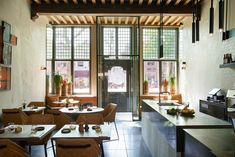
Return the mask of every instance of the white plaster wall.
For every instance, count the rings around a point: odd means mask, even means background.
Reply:
[[[16,107],[22,104],[23,100],[25,100],[28,102],[34,100],[44,100],[45,92],[45,71],[41,71],[40,68],[41,66],[45,66],[45,60],[46,28],[47,20],[43,18],[39,18],[34,23],[30,18],[30,6],[28,0],[0,0],[0,21],[3,20],[11,25],[11,33],[17,36],[18,40],[17,46],[12,46],[12,75],[11,80],[12,85],[11,90],[7,91],[0,91],[0,114],[2,108]]]
[[[210,1],[206,1],[202,8],[202,15],[200,23],[200,40],[197,44],[192,44],[191,26],[192,20],[190,17],[187,21],[185,21],[181,29],[182,31],[182,44],[180,48],[180,62],[186,61],[187,65],[186,70],[180,70],[180,91],[183,95],[184,101],[189,102],[194,108],[198,109],[199,99],[206,99],[208,92],[212,89],[216,87],[223,89],[225,92],[228,89],[234,88],[233,86],[235,82],[235,69],[229,68],[219,68],[219,66],[223,61],[223,53],[232,53],[234,58],[235,52],[235,39],[234,37],[226,41],[222,41],[222,33],[219,32],[218,25],[218,1],[214,1],[215,17],[214,33],[211,37],[209,34],[209,15]],[[235,10],[233,10],[233,19],[235,16]]]

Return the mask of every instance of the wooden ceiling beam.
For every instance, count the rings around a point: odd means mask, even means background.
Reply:
[[[67,18],[67,22],[68,21],[72,24],[74,24],[74,21],[70,18],[71,17],[67,15],[63,17],[65,17],[66,20]]]
[[[68,0],[63,0],[64,2],[64,3],[68,4]]]
[[[115,23],[115,19],[116,18],[112,17],[112,22],[110,23],[114,24]]]
[[[96,0],[92,0],[92,3],[95,4],[96,4]]]
[[[172,22],[170,25],[174,25],[178,23],[178,22],[183,20],[185,17],[179,17],[181,16],[178,17],[173,21]]]
[[[132,21],[132,25],[135,24],[136,20],[136,17],[133,17]]]
[[[95,23],[92,16],[88,16],[92,25],[93,24]]]
[[[114,5],[115,4],[115,0],[111,0],[111,4]]]
[[[85,17],[86,16],[81,16],[82,19],[85,25],[86,24],[88,23]]]
[[[133,0],[129,0],[129,4],[133,5],[131,4],[133,4]]]
[[[48,4],[50,4],[50,0],[43,0]]]
[[[101,0],[101,3],[104,4],[105,4],[105,0]]]
[[[59,3],[59,0],[54,0],[55,3]]]
[[[41,0],[35,0],[33,1],[37,3],[37,4],[41,4]]]
[[[151,25],[153,25],[159,21],[160,20],[160,16],[156,16],[152,22]]]
[[[161,12],[160,6],[153,3],[150,5],[145,4],[147,3],[143,3],[140,8],[139,3],[134,3],[130,6],[131,5],[123,5],[119,3],[115,3],[115,7],[114,8],[112,3],[105,3],[107,4],[103,5],[100,3],[96,3],[96,5],[89,3],[86,4],[82,3],[78,5],[71,3],[64,5],[60,3],[59,4],[55,3],[48,4],[44,3],[39,4],[35,3],[31,3],[31,17],[32,19],[39,15],[56,14],[157,14]],[[168,14],[192,14],[191,5],[190,6],[191,2],[187,5],[165,5],[163,9],[162,10],[163,13]],[[87,0],[83,0],[83,2],[86,1]]]
[[[129,22],[129,17],[126,17],[125,22],[125,24],[128,24]]]
[[[184,3],[184,5],[186,5],[192,0],[186,0]]]

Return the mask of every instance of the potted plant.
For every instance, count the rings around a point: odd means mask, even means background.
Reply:
[[[56,74],[54,75],[54,79],[55,91],[56,95],[60,95],[61,91],[61,90],[62,76],[58,74]]]
[[[163,92],[168,92],[168,82],[165,78],[162,83],[163,88]]]
[[[176,91],[175,90],[175,77],[173,76],[171,76],[169,80],[170,86],[170,92],[173,96],[174,95]]]
[[[148,82],[148,80],[145,80],[143,84],[143,94],[145,95],[149,93]]]

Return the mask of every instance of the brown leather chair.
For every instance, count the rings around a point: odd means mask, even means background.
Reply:
[[[28,107],[36,106],[37,107],[44,107],[45,106],[45,102],[41,101],[31,101],[28,105]]]
[[[104,122],[102,113],[91,113],[87,114],[80,114],[77,119],[76,122],[78,124],[82,123],[87,124],[103,124]]]
[[[52,114],[54,118],[54,122],[56,125],[57,129],[63,128],[62,127],[66,124],[70,124],[72,121],[71,117],[70,117],[64,113],[57,110],[51,110],[49,109],[45,112],[48,114]]]
[[[22,110],[17,108],[12,108],[14,109],[2,109],[2,117],[4,126],[8,125],[8,123],[21,124],[27,124],[29,120],[29,119],[28,115],[23,112]]]
[[[54,119],[53,115],[47,114],[32,114],[31,116],[30,114],[29,120],[29,124],[35,125],[42,124],[54,124]],[[43,138],[39,140],[34,138],[33,139],[29,139],[28,138],[27,143],[29,146],[29,151],[31,154],[31,146],[34,145],[44,145],[45,157],[47,157],[47,143],[50,138],[52,133],[50,133]],[[53,148],[53,152],[54,154],[54,150]],[[51,143],[53,144],[52,140]]]
[[[59,157],[100,157],[101,155],[101,151],[98,144],[95,140],[91,139],[60,139],[56,140],[56,156]]]
[[[54,108],[61,109],[59,108],[65,107],[65,104],[56,104],[53,102],[58,101],[59,101],[59,96],[46,96],[46,106],[51,109]]]
[[[109,104],[105,106],[103,113],[103,118],[105,123],[106,122],[110,123],[112,122],[114,123],[118,139],[117,137],[117,140],[119,140],[119,136],[115,120],[117,109],[117,104],[111,103],[109,103]]]
[[[0,142],[0,156],[3,157],[29,157],[30,155],[21,147],[15,143],[7,139],[1,139]]]

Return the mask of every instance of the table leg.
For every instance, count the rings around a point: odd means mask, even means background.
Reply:
[[[56,157],[54,146],[52,138],[51,140],[52,148],[54,157]]]
[[[101,157],[102,157],[106,156],[104,154],[103,142],[102,140],[100,144],[101,150],[101,154],[102,152]]]

